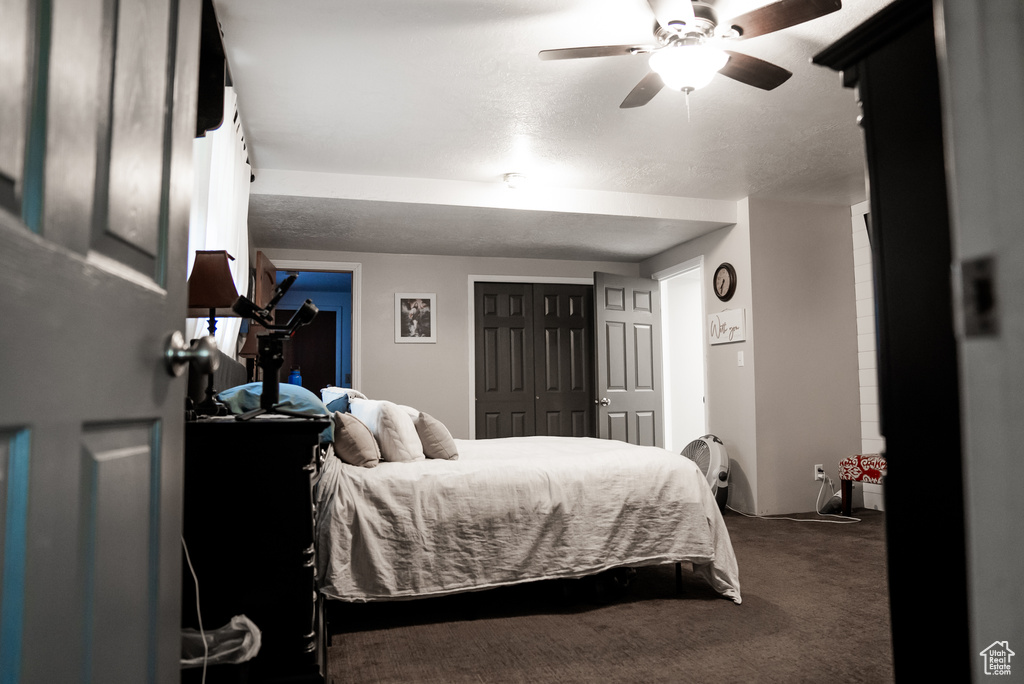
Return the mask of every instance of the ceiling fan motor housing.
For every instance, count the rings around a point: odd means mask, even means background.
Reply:
[[[660,45],[664,46],[684,36],[692,36],[704,38],[710,38],[714,36],[718,23],[717,15],[713,8],[701,2],[693,2],[694,20],[689,22],[684,19],[678,19],[667,22],[667,26],[663,26],[656,21],[654,30],[655,36]]]

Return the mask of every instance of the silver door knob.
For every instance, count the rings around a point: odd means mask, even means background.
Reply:
[[[609,399],[607,398],[601,398],[599,401],[595,399],[594,403],[599,405],[602,406],[607,406],[611,403]]]
[[[168,374],[173,377],[179,377],[183,374],[190,363],[195,364],[199,372],[203,374],[210,374],[217,370],[220,361],[215,340],[212,336],[206,336],[192,341],[191,345],[187,345],[181,332],[175,331],[168,336],[165,343],[164,360]]]

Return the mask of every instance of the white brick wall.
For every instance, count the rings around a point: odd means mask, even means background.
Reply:
[[[867,202],[852,207],[852,234],[854,253],[858,356],[859,362],[862,453],[878,453],[884,450],[884,440],[879,432],[878,389],[876,366],[875,306],[870,247],[864,216],[868,209]]]
[[[870,246],[864,217],[869,208],[866,202],[852,207],[851,213],[854,254],[857,330],[860,390],[861,436],[861,453],[882,453],[886,447],[879,430],[878,383],[877,379],[875,306]],[[865,507],[872,508],[882,508],[880,491],[881,485],[864,484]]]

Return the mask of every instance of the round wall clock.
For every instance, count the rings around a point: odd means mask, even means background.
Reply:
[[[713,281],[713,288],[717,297],[722,301],[727,301],[731,299],[735,292],[736,286],[736,274],[735,270],[731,264],[724,262],[715,270]]]

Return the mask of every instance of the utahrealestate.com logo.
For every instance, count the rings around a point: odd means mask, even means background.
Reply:
[[[984,661],[984,675],[1000,675],[1009,676],[1011,673],[1011,659],[1015,654],[1009,647],[1007,641],[996,641],[984,649],[980,654]]]

